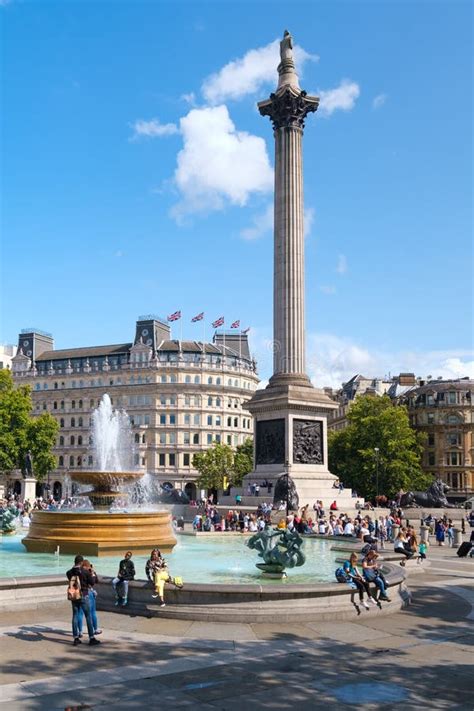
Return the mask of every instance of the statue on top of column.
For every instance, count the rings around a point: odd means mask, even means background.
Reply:
[[[285,30],[284,33],[283,38],[280,42],[280,57],[282,62],[285,60],[293,60],[293,42],[292,37],[288,30]]]

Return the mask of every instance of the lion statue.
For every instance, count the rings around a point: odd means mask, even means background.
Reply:
[[[295,484],[291,477],[284,473],[277,481],[275,486],[273,504],[279,506],[279,505],[288,503],[288,509],[297,511],[299,507],[299,499]]]
[[[447,508],[451,508],[454,506],[449,503],[446,497],[446,493],[451,488],[440,479],[436,479],[430,486],[426,492],[408,492],[402,495],[400,502],[400,507],[418,507]]]

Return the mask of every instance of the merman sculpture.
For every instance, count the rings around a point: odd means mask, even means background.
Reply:
[[[261,570],[264,577],[277,578],[282,578],[286,577],[285,568],[290,568],[302,566],[306,561],[305,556],[301,549],[303,543],[303,539],[297,531],[265,529],[251,537],[247,542],[247,546],[258,551],[258,555],[263,559],[264,563],[257,563],[256,566]]]

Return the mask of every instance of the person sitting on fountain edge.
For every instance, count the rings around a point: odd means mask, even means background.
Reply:
[[[131,560],[132,556],[132,551],[127,551],[123,560],[120,561],[119,566],[119,570],[116,577],[111,581],[114,588],[116,597],[115,605],[125,607],[128,603],[128,589],[129,581],[134,580],[135,576],[135,569],[133,561]]]
[[[167,568],[167,564],[165,560],[158,549],[154,549],[151,551],[150,558],[146,564],[145,570],[148,580],[154,582],[155,591],[152,596],[154,599],[159,598],[161,607],[165,607],[164,594],[164,586],[166,582],[174,585],[179,588],[183,588],[183,584],[181,578],[172,578],[169,573]]]

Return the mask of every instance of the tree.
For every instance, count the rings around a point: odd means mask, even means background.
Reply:
[[[253,441],[251,438],[247,438],[243,444],[237,446],[234,458],[232,482],[233,486],[241,486],[243,478],[253,470]]]
[[[345,429],[330,433],[328,440],[329,450],[329,468],[345,485],[354,489],[362,496],[371,500],[376,495],[376,474],[377,462],[374,449],[378,447],[379,493],[393,498],[400,490],[421,489],[429,485],[431,478],[422,471],[420,461],[423,448],[424,435],[416,432],[410,427],[407,409],[403,406],[394,406],[387,395],[381,397],[361,396],[355,400],[348,412],[348,425]]]
[[[205,489],[222,489],[224,486],[224,480],[231,478],[233,471],[234,457],[234,453],[232,449],[229,445],[214,442],[212,446],[206,451],[195,454],[193,458],[193,467],[198,470],[200,475],[196,482],[199,487]]]
[[[38,480],[42,480],[50,470],[56,466],[56,460],[51,451],[54,444],[58,428],[57,421],[47,412],[36,418],[31,416],[32,402],[29,386],[23,386],[15,387],[11,373],[7,370],[0,370],[0,471],[7,473],[18,467],[22,469],[27,451],[31,450],[34,466],[34,474]]]

